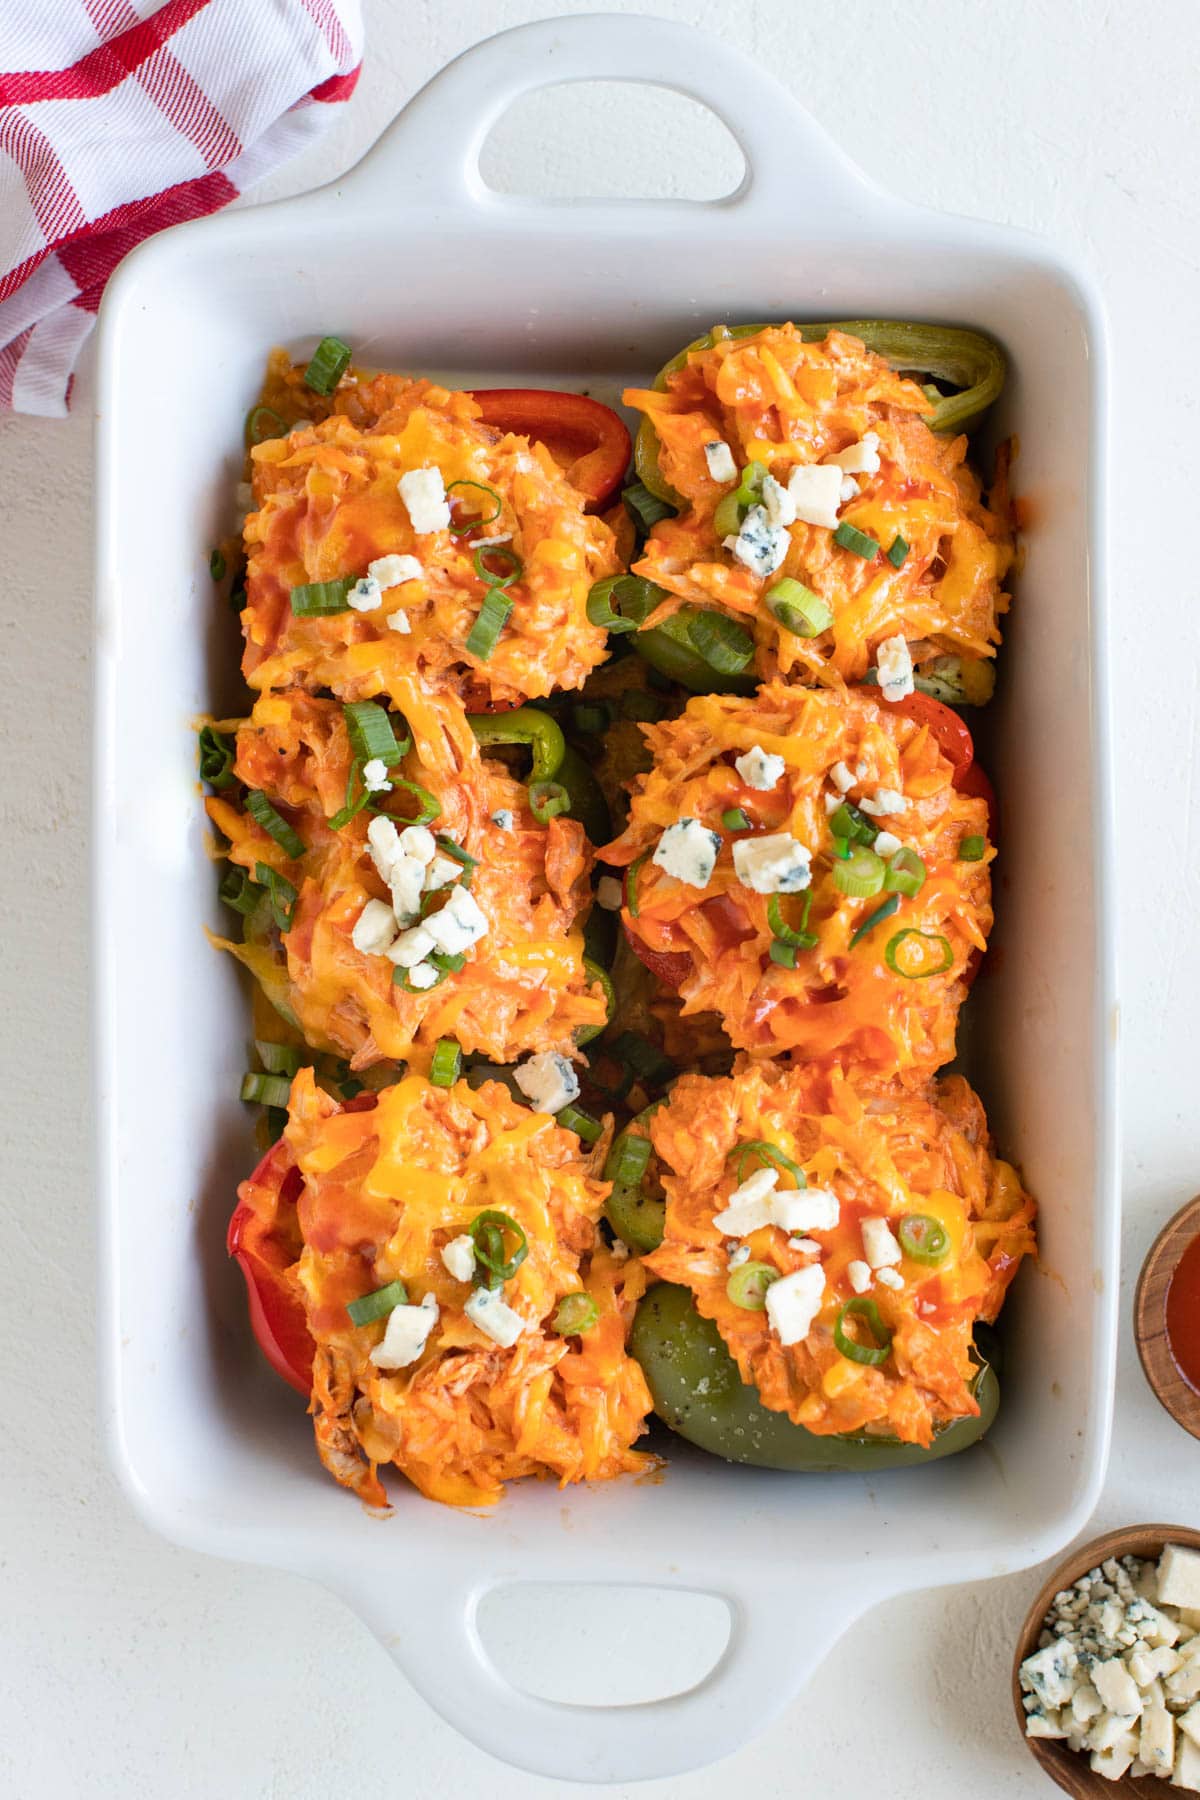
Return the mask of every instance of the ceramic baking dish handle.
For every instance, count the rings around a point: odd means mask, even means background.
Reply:
[[[673,1577],[644,1585],[714,1593],[731,1609],[730,1638],[720,1660],[698,1685],[681,1694],[640,1704],[606,1705],[565,1704],[537,1697],[512,1686],[488,1654],[476,1622],[480,1602],[497,1582],[457,1583],[443,1571],[404,1582],[402,1620],[394,1595],[368,1573],[348,1590],[344,1570],[334,1582],[375,1632],[411,1683],[446,1721],[479,1747],[528,1772],[560,1780],[615,1783],[670,1777],[730,1755],[762,1728],[790,1701],[866,1602],[856,1594],[824,1588],[806,1571],[802,1590],[781,1579],[754,1590],[739,1577],[738,1593],[722,1592],[717,1583]],[[566,1632],[563,1655],[571,1654]]]
[[[777,228],[802,207],[808,229],[822,221],[843,225],[882,204],[882,198],[786,90],[731,43],[716,40],[680,22],[634,15],[591,14],[547,20],[506,31],[466,51],[418,92],[357,168],[336,185],[341,198],[357,205],[374,202],[383,214],[397,205],[461,213],[464,207],[503,213],[523,204],[488,188],[480,173],[479,156],[489,133],[517,97],[545,87],[587,79],[651,84],[677,91],[705,104],[730,130],[745,157],[746,175],[736,192],[710,205],[745,211]]]

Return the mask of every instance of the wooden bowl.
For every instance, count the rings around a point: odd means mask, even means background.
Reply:
[[[1152,1246],[1143,1265],[1136,1290],[1134,1309],[1134,1336],[1144,1372],[1156,1397],[1178,1424],[1195,1437],[1200,1438],[1200,1396],[1183,1377],[1174,1360],[1166,1330],[1166,1305],[1168,1288],[1184,1250],[1200,1232],[1200,1194],[1187,1203],[1164,1228]]]
[[[1054,1783],[1077,1800],[1097,1800],[1122,1794],[1145,1800],[1163,1800],[1166,1795],[1182,1792],[1155,1776],[1138,1777],[1128,1774],[1114,1782],[1091,1770],[1087,1753],[1073,1751],[1061,1740],[1029,1738],[1025,1735],[1025,1717],[1019,1680],[1019,1665],[1037,1646],[1043,1623],[1056,1594],[1108,1559],[1132,1555],[1144,1560],[1156,1560],[1167,1542],[1200,1550],[1200,1529],[1160,1524],[1149,1524],[1115,1529],[1076,1549],[1044,1584],[1029,1610],[1017,1642],[1012,1671],[1012,1696],[1020,1732],[1031,1753]]]

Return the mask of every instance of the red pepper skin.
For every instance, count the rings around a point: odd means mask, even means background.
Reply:
[[[265,1357],[280,1376],[308,1399],[311,1393],[314,1350],[302,1302],[285,1279],[285,1271],[295,1260],[294,1248],[287,1242],[286,1220],[277,1216],[294,1208],[302,1187],[302,1177],[282,1139],[263,1158],[249,1180],[258,1185],[275,1189],[277,1196],[276,1218],[266,1219],[243,1200],[232,1215],[227,1236],[227,1252],[236,1260],[245,1279],[252,1332]]]
[[[881,706],[927,727],[954,770],[953,785],[963,792],[962,778],[974,762],[974,748],[970,730],[959,714],[940,701],[918,690],[897,701],[886,701],[876,689],[875,697]]]
[[[644,943],[633,929],[626,923],[625,932],[631,948],[643,965],[669,988],[678,989],[693,967],[691,954],[684,952],[668,952],[653,950]]]
[[[481,409],[482,422],[498,430],[528,437],[544,444],[564,469],[575,488],[586,497],[589,511],[601,510],[615,496],[629,467],[632,453],[629,431],[615,412],[587,396],[551,390],[514,388],[472,391]]]

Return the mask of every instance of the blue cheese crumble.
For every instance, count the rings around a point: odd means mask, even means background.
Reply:
[[[724,547],[731,551],[733,558],[763,581],[776,572],[785,560],[790,544],[790,534],[783,524],[772,524],[766,506],[757,505],[750,507],[736,536],[729,536],[724,539]]]
[[[1157,1564],[1132,1557],[1109,1559],[1055,1596],[1035,1651],[1022,1662],[1019,1673],[1028,1736],[1063,1741],[1069,1749],[1089,1756],[1091,1770],[1109,1780],[1152,1775],[1192,1792],[1200,1792],[1200,1552],[1169,1544]]]
[[[787,832],[738,839],[733,845],[733,860],[738,879],[743,885],[760,894],[789,893],[801,891],[809,886],[811,881],[811,854],[805,846]]]
[[[698,820],[683,817],[664,831],[653,854],[652,863],[674,878],[699,889],[706,887],[711,879],[722,842],[720,835],[703,826]]]

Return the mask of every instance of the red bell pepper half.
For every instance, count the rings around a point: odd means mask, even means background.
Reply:
[[[473,391],[473,397],[480,405],[483,422],[496,429],[528,437],[545,445],[593,511],[602,509],[617,493],[631,461],[631,442],[628,430],[615,411],[586,396],[551,390],[512,388]]]
[[[298,1258],[300,1247],[296,1205],[304,1182],[286,1143],[280,1139],[259,1163],[246,1186],[260,1190],[261,1208],[241,1199],[231,1219],[227,1236],[227,1251],[238,1263],[246,1282],[250,1319],[254,1336],[267,1360],[280,1376],[307,1398],[311,1394],[314,1345],[308,1331],[304,1305],[285,1275]]]

